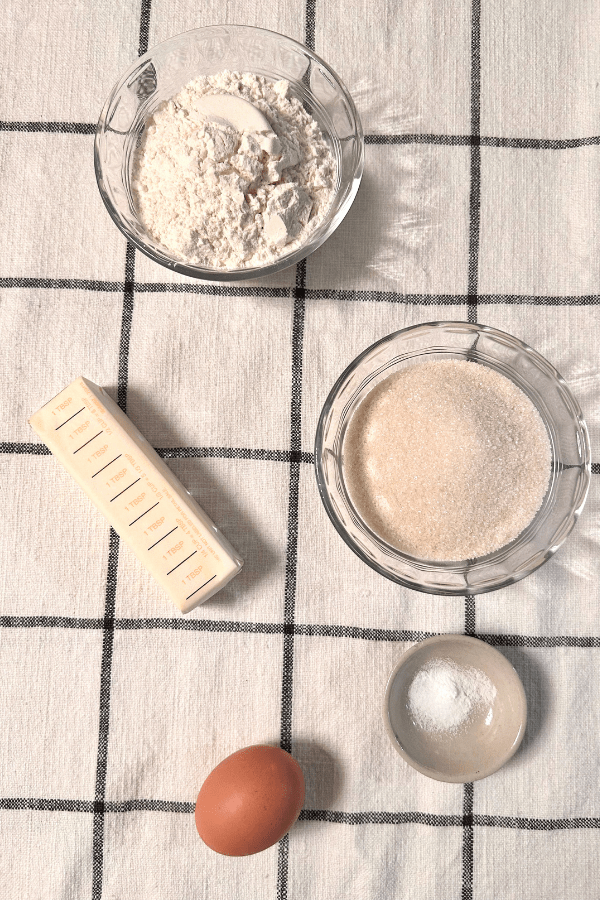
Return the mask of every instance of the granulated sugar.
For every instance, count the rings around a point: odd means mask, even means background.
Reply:
[[[548,485],[551,460],[550,444],[542,419],[528,397],[507,378],[482,364],[460,360],[441,360],[413,365],[386,378],[365,397],[350,421],[343,446],[343,470],[350,496],[367,525],[392,546],[415,557],[439,561],[464,560],[486,555],[509,543],[529,524],[540,507]]]
[[[477,711],[487,711],[492,704],[497,692],[496,688],[484,672],[472,666],[459,665],[450,659],[440,658],[432,660],[417,671],[409,687],[408,694],[408,708],[416,724],[424,730],[436,732],[454,732],[467,723]]]
[[[337,166],[317,124],[298,100],[290,95],[288,81],[270,82],[260,75],[225,72],[193,80],[168,102],[163,103],[148,121],[134,161],[132,188],[138,215],[151,236],[182,259],[195,265],[226,269],[250,267],[270,263],[302,246],[322,221],[333,200]],[[214,114],[206,116],[206,95],[218,97],[234,96],[254,106],[246,122],[227,120],[226,110],[217,116],[218,99],[210,102]],[[264,116],[266,130],[255,123]]]

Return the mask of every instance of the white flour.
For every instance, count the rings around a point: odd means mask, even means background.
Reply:
[[[424,730],[436,732],[455,731],[468,721],[476,710],[485,711],[492,703],[496,694],[496,688],[487,676],[481,671],[471,666],[460,666],[450,659],[434,659],[418,670],[409,687],[408,696],[409,710],[416,724]]]
[[[322,220],[333,199],[337,167],[318,126],[296,98],[290,97],[288,81],[271,82],[251,73],[223,72],[194,80],[169,101],[163,103],[148,122],[134,161],[132,189],[140,219],[154,239],[191,264],[224,269],[250,267],[269,263],[301,246]],[[272,130],[269,134],[246,132],[208,120],[198,107],[201,96],[228,93],[250,102],[264,114]]]

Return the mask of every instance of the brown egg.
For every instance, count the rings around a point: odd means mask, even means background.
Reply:
[[[227,856],[242,856],[256,853],[266,849],[281,839],[297,819],[304,802],[305,787],[303,773],[298,763],[286,752],[277,747],[257,745],[242,749],[227,757],[213,769],[204,782],[198,795],[195,812],[196,826],[201,838],[212,849]]]

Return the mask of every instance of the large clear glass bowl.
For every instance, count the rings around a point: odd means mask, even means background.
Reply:
[[[588,491],[591,469],[588,432],[579,406],[562,377],[544,357],[515,337],[490,327],[462,322],[434,322],[407,328],[388,336],[367,349],[346,369],[332,389],[324,405],[317,428],[315,454],[317,482],[326,511],[340,535],[361,559],[385,577],[419,591],[444,595],[473,595],[491,591],[510,584],[530,574],[554,554],[570,532],[582,510]],[[507,377],[529,397],[539,412],[546,427],[551,447],[552,462],[548,488],[541,507],[527,528],[510,543],[493,553],[476,559],[442,562],[420,559],[401,552],[384,541],[364,522],[350,498],[344,478],[344,438],[349,421],[360,402],[383,379],[409,365],[436,359],[464,359],[488,366]]]
[[[351,96],[333,70],[308,48],[283,35],[250,26],[224,25],[199,28],[176,36],[154,47],[134,63],[117,82],[104,106],[97,126],[94,157],[97,182],[103,200],[114,222],[134,245],[156,262],[188,276],[209,280],[234,281],[268,275],[299,262],[319,247],[333,233],[348,211],[358,190],[363,171],[364,145],[362,126]],[[189,265],[150,237],[139,220],[132,197],[131,175],[134,152],[145,127],[145,122],[162,102],[169,99],[195,77],[214,74],[225,70],[256,73],[271,80],[286,79],[290,84],[290,91],[317,121],[337,163],[337,181],[333,203],[326,216],[303,246],[267,265],[229,270]]]

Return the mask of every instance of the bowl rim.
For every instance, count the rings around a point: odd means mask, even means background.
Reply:
[[[113,222],[125,237],[138,250],[163,267],[192,278],[208,281],[227,282],[243,281],[271,275],[297,264],[317,250],[337,229],[351,208],[361,183],[364,170],[365,142],[361,119],[350,92],[335,70],[313,50],[295,39],[276,31],[251,25],[220,23],[215,23],[183,31],[155,44],[130,64],[128,68],[118,77],[102,107],[95,129],[94,144],[94,168],[97,186],[104,204]],[[128,229],[116,209],[106,188],[101,161],[100,144],[108,112],[117,94],[136,71],[150,61],[157,48],[219,28],[237,32],[247,31],[267,34],[283,40],[298,48],[331,75],[342,93],[349,109],[356,134],[357,158],[349,189],[344,203],[330,222],[331,228],[325,230],[313,244],[308,241],[286,256],[281,257],[267,265],[225,270],[194,266],[172,258],[147,246],[142,239]]]
[[[494,327],[462,320],[434,320],[405,327],[389,334],[371,344],[349,363],[331,388],[322,407],[317,426],[314,445],[314,464],[318,490],[327,514],[338,534],[356,555],[379,574],[404,587],[424,593],[445,596],[473,596],[488,593],[513,584],[531,574],[551,558],[564,542],[572,530],[584,507],[589,490],[591,478],[591,449],[588,431],[581,408],[565,380],[554,366],[536,350],[515,336]],[[503,343],[507,340],[536,361],[538,366],[552,376],[560,389],[562,396],[567,398],[579,429],[581,462],[580,468],[585,477],[583,489],[579,491],[579,501],[563,519],[563,526],[558,539],[545,549],[538,552],[535,562],[525,570],[521,568],[494,583],[474,587],[470,585],[453,587],[424,584],[393,572],[369,556],[348,532],[344,524],[338,517],[330,498],[322,463],[323,453],[325,422],[339,391],[347,380],[363,361],[380,347],[418,330],[435,329],[453,326],[489,335]],[[445,571],[452,563],[445,561],[422,560],[429,568],[441,572]],[[407,561],[411,566],[414,558],[393,547],[389,547],[394,557]],[[491,562],[495,554],[502,552],[511,542],[489,555]],[[358,515],[370,533],[375,534]],[[454,561],[454,563],[466,563],[471,561]],[[478,557],[474,563],[486,557]]]
[[[395,750],[411,767],[425,776],[441,782],[463,784],[481,780],[498,771],[515,755],[523,740],[527,725],[528,713],[527,697],[520,676],[508,658],[495,647],[474,635],[454,634],[449,633],[432,636],[416,643],[402,653],[387,680],[382,709],[385,729]],[[457,776],[450,776],[422,764],[408,753],[401,744],[391,724],[389,712],[391,692],[397,675],[411,658],[421,652],[423,647],[438,645],[442,646],[450,642],[461,643],[472,646],[476,644],[480,651],[494,658],[507,672],[511,679],[515,697],[520,708],[519,725],[515,738],[509,748],[492,762],[476,771],[468,773],[469,777]]]

